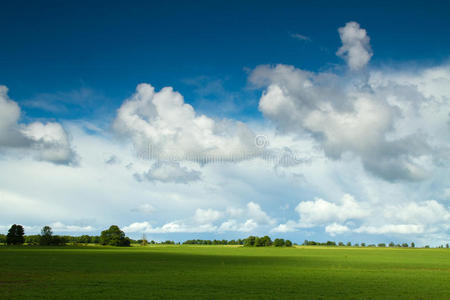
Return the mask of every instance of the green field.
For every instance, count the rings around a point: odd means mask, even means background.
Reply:
[[[363,299],[386,298],[427,299],[450,299],[450,251],[446,249],[359,248],[345,247],[250,248],[226,246],[157,246],[122,248],[96,247],[57,247],[53,248],[31,247],[0,247],[0,299],[19,298],[29,299],[34,298],[50,299],[55,298],[112,298],[117,299],[132,298],[137,299],[158,298],[232,299],[245,298],[259,299],[330,298]]]

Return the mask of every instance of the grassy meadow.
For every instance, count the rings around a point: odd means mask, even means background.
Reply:
[[[445,249],[364,248],[338,247],[249,248],[236,246],[157,246],[123,248],[86,246],[82,247],[0,247],[0,298],[47,299],[63,298],[76,299],[82,298],[135,299],[172,299],[176,298],[213,299],[297,299],[301,298],[316,299],[324,298],[369,299],[403,298],[408,299],[450,299],[450,251]]]

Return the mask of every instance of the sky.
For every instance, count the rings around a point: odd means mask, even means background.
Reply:
[[[317,1],[313,3],[249,1],[244,3],[204,1],[188,4],[182,1],[153,2],[149,1],[2,1],[0,15],[0,230],[5,232],[14,223],[25,225],[26,234],[38,233],[43,225],[50,225],[57,234],[97,234],[112,224],[119,225],[130,237],[159,240],[214,239],[231,239],[257,235],[288,238],[299,244],[304,240],[378,243],[415,241],[416,245],[440,245],[450,241],[450,11],[449,1],[378,1],[369,3],[358,1]]]

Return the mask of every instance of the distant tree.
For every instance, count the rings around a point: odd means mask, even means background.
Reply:
[[[340,242],[339,241],[338,246],[344,246],[344,243],[342,242]]]
[[[6,238],[6,243],[9,245],[22,245],[24,242],[25,241],[24,236],[24,230],[23,226],[19,225],[13,224],[9,230],[8,231]]]
[[[407,243],[403,243],[402,246],[403,247],[407,248],[408,246],[408,244]]]
[[[259,242],[260,246],[266,246],[264,247],[270,246],[272,245],[272,241],[270,237],[266,235],[266,236],[259,238]]]
[[[327,241],[326,244],[328,246],[336,246],[336,243],[333,241]]]
[[[143,246],[145,246],[149,243],[148,242],[146,238],[146,236],[147,235],[143,234],[142,240],[140,244]]]
[[[41,245],[52,245],[53,233],[51,227],[47,226],[45,226],[41,229],[41,233],[39,243]]]
[[[39,235],[28,235],[30,236],[25,236],[25,243],[28,245],[39,245],[40,237]]]
[[[275,242],[273,243],[275,247],[282,247],[286,245],[285,240],[283,239],[277,238],[273,241]]]
[[[361,247],[365,247],[367,245],[364,243],[365,242],[361,243]]]
[[[0,234],[0,244],[6,244],[6,235],[2,234]]]
[[[411,248],[415,248],[415,243],[413,242],[411,242]]]
[[[430,246],[429,245],[425,245],[425,248],[430,248]]]
[[[351,242],[347,242],[346,246],[351,246]]]
[[[380,243],[376,246],[381,247],[386,247],[386,244],[384,243]]]
[[[394,242],[390,242],[389,245],[389,247],[395,247],[395,243]]]
[[[130,240],[130,239],[126,237],[124,232],[120,230],[119,226],[113,225],[110,228],[101,232],[100,241],[101,245],[122,246],[130,246],[131,241]]]
[[[447,248],[449,248],[449,244],[447,242],[446,247]]]
[[[355,247],[359,247],[359,244],[357,243],[354,244]]]
[[[290,240],[286,240],[285,244],[287,248],[288,247],[292,247],[292,242]]]
[[[250,236],[244,240],[244,246],[248,247],[248,246],[252,247],[250,246],[255,246],[256,238],[255,236]]]

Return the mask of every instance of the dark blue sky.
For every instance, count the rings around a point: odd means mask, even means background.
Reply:
[[[283,63],[314,71],[343,63],[335,54],[340,45],[337,29],[349,21],[356,21],[368,31],[374,53],[371,64],[376,66],[385,63],[407,63],[434,64],[448,59],[450,51],[450,1],[376,1],[370,4],[365,1],[294,1],[254,1],[224,2],[212,1],[191,3],[174,1],[155,2],[147,1],[2,1],[0,13],[0,84],[9,86],[11,98],[19,102],[27,115],[32,117],[71,118],[85,117],[94,111],[108,114],[117,108],[123,100],[131,94],[138,83],[147,82],[158,88],[172,86],[186,97],[186,101],[197,105],[199,110],[214,110],[215,101],[228,100],[236,106],[214,112],[218,115],[238,115],[241,119],[256,114],[257,93],[246,90],[247,70],[261,64]],[[48,102],[54,106],[61,102],[64,108],[48,112],[29,103]],[[291,38],[292,33],[308,36],[312,41],[302,41]]]

